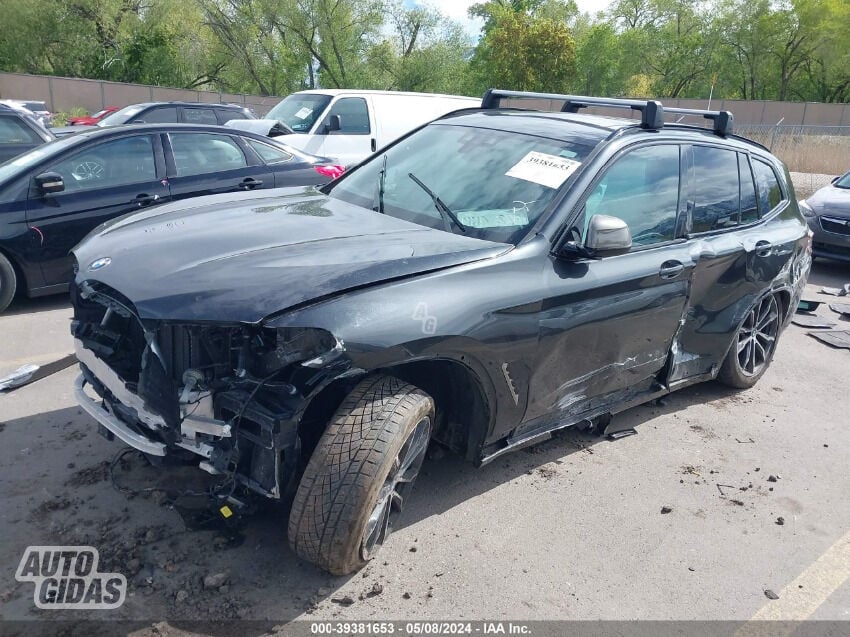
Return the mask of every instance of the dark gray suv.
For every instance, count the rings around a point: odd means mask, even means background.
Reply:
[[[374,556],[407,498],[432,439],[479,464],[549,438],[555,430],[579,424],[607,422],[611,415],[689,385],[715,379],[738,389],[753,386],[768,369],[779,338],[800,299],[811,264],[810,235],[785,168],[764,147],[731,134],[731,113],[666,109],[660,103],[490,91],[479,108],[454,112],[408,134],[324,187],[195,199],[108,223],[73,250],[80,267],[72,291],[75,316],[72,329],[82,369],[75,388],[80,403],[102,426],[102,431],[152,457],[187,458],[212,475],[211,497],[231,506],[252,496],[294,501],[288,522],[288,541],[298,555],[334,573],[351,573]],[[560,99],[563,113],[499,108],[501,98]],[[631,109],[640,119],[619,119],[581,113],[589,106]],[[670,113],[709,119],[712,129],[664,122]]]

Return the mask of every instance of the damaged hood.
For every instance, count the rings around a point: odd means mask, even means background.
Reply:
[[[172,204],[117,219],[98,228],[73,250],[79,268],[76,281],[101,281],[132,301],[142,319],[159,319],[256,323],[273,313],[359,287],[496,256],[510,249],[509,245],[484,241],[427,228],[327,197],[311,187],[203,197]]]

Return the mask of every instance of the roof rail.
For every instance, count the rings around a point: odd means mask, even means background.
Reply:
[[[581,108],[594,106],[635,110],[641,112],[641,128],[656,130],[664,128],[664,112],[685,115],[700,115],[713,122],[713,132],[723,137],[732,133],[733,114],[728,111],[714,111],[671,107],[666,109],[659,101],[630,99],[608,98],[504,90],[500,89],[488,89],[483,96],[481,109],[498,109],[502,98],[565,100],[561,112],[577,113]]]

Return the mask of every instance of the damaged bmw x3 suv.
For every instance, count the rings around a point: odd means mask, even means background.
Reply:
[[[333,573],[344,574],[363,566],[381,545],[406,499],[432,439],[480,465],[512,450],[547,439],[557,429],[609,419],[611,415],[694,383],[716,379],[737,388],[749,388],[764,374],[805,285],[811,263],[810,236],[785,167],[761,145],[733,135],[731,113],[667,108],[655,101],[617,100],[489,90],[480,107],[451,113],[401,138],[326,186],[204,197],[109,221],[78,246],[72,330],[82,373],[76,381],[76,397],[105,433],[155,458],[186,459],[213,475],[218,497],[292,499],[287,538],[297,555]],[[563,101],[561,113],[502,107],[501,100],[531,98]],[[710,127],[664,122],[669,113],[708,120]],[[598,115],[601,108],[629,108],[635,119]]]

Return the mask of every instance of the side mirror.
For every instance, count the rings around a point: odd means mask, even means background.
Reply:
[[[619,218],[605,215],[593,215],[589,222],[584,247],[596,256],[611,256],[628,252],[632,245],[631,233],[626,222]]]
[[[45,172],[34,177],[34,182],[39,191],[43,194],[57,193],[65,190],[65,186],[63,178],[59,173],[53,172]]]
[[[340,131],[342,127],[341,116],[339,115],[331,115],[329,119],[329,123],[327,127],[328,133],[331,133]]]

